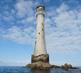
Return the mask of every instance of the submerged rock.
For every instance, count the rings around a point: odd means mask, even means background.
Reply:
[[[65,63],[65,64],[60,67],[67,71],[70,69],[79,69],[75,67],[74,67],[70,64]]]

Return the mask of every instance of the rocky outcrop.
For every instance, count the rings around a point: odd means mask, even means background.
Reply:
[[[60,67],[67,71],[70,69],[76,69],[78,68],[74,67],[70,64],[65,63],[65,64]]]
[[[43,54],[36,56],[32,55],[31,64],[28,64],[27,67],[29,67],[33,69],[48,69],[53,67],[53,65],[49,64],[49,55],[47,54]]]
[[[53,68],[54,66],[55,65],[51,65],[51,64],[39,61],[38,62],[32,63],[27,65],[27,67],[29,67],[33,69],[37,69],[48,70],[49,68]]]
[[[67,71],[70,69],[76,69],[76,67],[72,67],[72,65],[70,64],[65,63],[65,64],[61,66],[53,65],[49,64],[49,55],[47,54],[43,54],[36,56],[32,55],[31,64],[25,65],[28,67],[34,69],[41,69],[46,70],[52,68],[61,68]]]

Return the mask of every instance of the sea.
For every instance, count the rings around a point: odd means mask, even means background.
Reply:
[[[54,68],[47,70],[36,70],[25,67],[21,66],[22,67],[18,66],[0,66],[0,73],[81,73],[81,67],[78,69],[73,69],[66,71],[64,69],[58,68]]]

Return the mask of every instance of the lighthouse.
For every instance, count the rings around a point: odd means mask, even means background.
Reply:
[[[44,9],[45,9],[44,6],[38,6],[36,9],[36,24],[37,22],[36,29],[36,39],[35,44],[34,55],[37,56],[42,54],[46,54],[47,53],[45,43],[45,38],[44,25],[44,14],[45,16]]]
[[[53,67],[53,65],[49,64],[49,56],[46,49],[45,37],[44,24],[45,11],[45,7],[42,5],[38,5],[36,8],[36,33],[35,46],[34,51],[31,58],[31,64],[29,64],[26,66],[34,69],[46,69],[46,70]]]
[[[49,64],[49,55],[47,53],[45,39],[44,23],[45,11],[45,7],[42,5],[38,5],[36,8],[36,35],[35,44],[34,53],[33,53],[31,62],[33,62],[31,63],[41,61],[44,62],[48,62]]]

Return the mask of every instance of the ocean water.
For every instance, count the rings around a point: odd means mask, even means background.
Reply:
[[[74,69],[67,71],[64,70],[60,68],[55,68],[57,69],[53,68],[49,70],[33,70],[29,68],[23,67],[17,67],[19,66],[13,67],[2,67],[1,65],[0,69],[0,73],[81,73],[81,68],[79,69]]]

